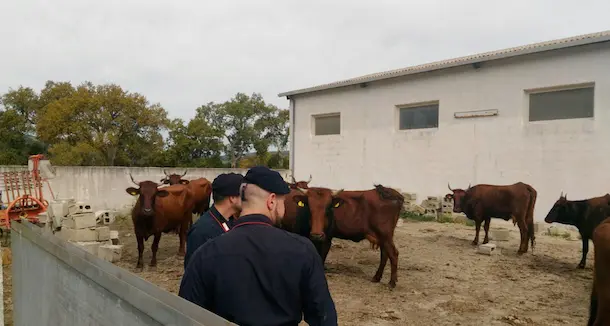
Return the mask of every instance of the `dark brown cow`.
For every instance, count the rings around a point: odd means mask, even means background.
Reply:
[[[603,208],[600,207],[596,209],[606,218],[593,230],[592,238],[594,246],[594,262],[593,283],[590,300],[590,312],[588,326],[595,326],[610,325],[610,217],[610,211],[607,207]]]
[[[311,181],[312,180],[312,176],[310,175],[308,181],[299,181],[297,182],[294,177],[295,176],[290,177],[292,178],[292,183],[287,183],[291,189],[296,189],[300,188],[303,189],[307,189],[309,188],[308,185]]]
[[[567,196],[562,193],[545,218],[545,222],[550,223],[556,222],[562,224],[575,226],[579,231],[582,242],[582,257],[580,262],[578,268],[584,269],[586,264],[586,258],[589,248],[589,241],[592,237],[593,231],[606,216],[598,212],[598,209],[603,209],[610,206],[610,193],[605,195],[584,200],[567,200]]]
[[[316,243],[323,261],[325,261],[333,238],[337,238],[359,242],[365,239],[380,246],[381,255],[378,269],[371,281],[380,282],[389,257],[391,265],[391,274],[389,285],[392,289],[396,286],[397,278],[398,251],[393,241],[394,232],[404,203],[404,198],[398,191],[375,184],[375,189],[360,191],[332,191],[326,188],[313,187],[308,189],[300,189],[305,195],[293,195],[293,201],[308,206],[311,214],[311,225],[309,237]]]
[[[168,174],[166,170],[163,170],[165,177],[159,181],[163,184],[175,185],[176,184],[187,184],[190,182],[187,180],[181,178],[187,174],[187,170],[185,170],[184,174],[180,175],[176,174]]]
[[[491,220],[492,217],[501,218],[507,221],[512,218],[514,224],[518,224],[521,241],[518,253],[522,254],[528,251],[528,239],[531,240],[532,251],[535,245],[535,239],[533,213],[537,195],[536,189],[527,184],[520,182],[510,185],[497,185],[481,184],[469,187],[465,190],[461,189],[452,189],[448,183],[449,190],[453,193],[445,196],[447,198],[453,198],[454,204],[453,212],[458,213],[465,213],[468,218],[475,221],[476,227],[476,233],[472,245],[478,245],[480,229],[482,222],[485,222],[484,228],[485,232],[485,236],[483,242],[485,244],[489,242],[488,234]]]
[[[138,261],[135,269],[141,271],[143,267],[142,257],[144,248],[144,243],[151,235],[155,235],[152,246],[152,258],[150,264],[151,268],[157,265],[156,255],[162,233],[168,233],[179,229],[179,246],[178,255],[184,256],[185,252],[186,233],[189,223],[192,219],[193,196],[190,188],[181,184],[173,185],[160,188],[156,182],[148,181],[136,182],[130,174],[131,180],[139,188],[129,187],[125,191],[132,196],[139,196],[132,210],[132,219],[138,246]]]

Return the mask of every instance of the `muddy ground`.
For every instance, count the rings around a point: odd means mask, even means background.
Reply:
[[[587,266],[584,270],[576,269],[581,253],[581,242],[574,233],[571,240],[538,232],[535,252],[517,256],[519,234],[516,226],[497,220],[492,221],[492,228],[505,228],[511,230],[511,240],[497,242],[496,254],[492,256],[480,255],[470,243],[474,236],[474,227],[460,224],[404,220],[396,230],[395,241],[399,251],[398,284],[393,291],[387,287],[390,271],[388,262],[381,284],[370,282],[379,262],[379,251],[371,250],[367,241],[356,243],[335,239],[327,261],[327,277],[330,289],[338,311],[339,325],[583,325],[587,322],[589,297],[592,280],[593,248],[589,252]],[[151,237],[146,243],[144,272],[137,274],[176,295],[183,271],[182,260],[176,256],[178,245],[178,235],[165,235],[161,238],[157,271],[149,271]],[[136,242],[130,222],[122,221],[113,228],[120,230],[121,241],[125,245],[120,266],[134,273],[137,256]]]

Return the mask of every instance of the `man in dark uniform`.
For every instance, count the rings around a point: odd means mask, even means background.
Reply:
[[[231,231],[221,235],[201,246],[194,253],[182,279],[179,291],[179,296],[217,314],[226,319],[239,325],[296,325],[303,319],[310,325],[337,325],[337,316],[334,303],[329,292],[321,259],[310,240],[273,226],[278,225],[284,214],[284,197],[290,191],[280,174],[265,167],[253,167],[246,174],[242,188],[242,212]]]
[[[187,233],[186,252],[184,259],[184,267],[186,268],[191,257],[195,250],[209,240],[229,231],[235,222],[233,216],[237,216],[241,210],[240,187],[244,177],[240,174],[232,173],[224,173],[216,177],[212,183],[212,195],[214,203],[210,209],[201,215],[199,219],[194,223]]]

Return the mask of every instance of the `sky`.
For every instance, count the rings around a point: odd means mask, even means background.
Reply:
[[[40,90],[47,80],[120,84],[124,89],[143,94],[153,103],[161,103],[171,118],[191,119],[199,105],[228,100],[238,92],[262,94],[266,101],[282,108],[288,108],[288,100],[277,97],[278,93],[372,73],[482,52],[610,29],[610,1],[521,0],[505,1],[475,0],[377,0],[373,1],[313,0],[188,1],[126,0],[0,0],[0,94],[21,85]]]

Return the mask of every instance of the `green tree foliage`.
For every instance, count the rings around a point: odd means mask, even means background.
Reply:
[[[166,111],[158,104],[150,104],[143,95],[129,92],[114,84],[95,85],[89,82],[74,86],[69,82],[47,81],[40,93],[28,87],[13,88],[0,97],[0,164],[26,164],[29,154],[48,153],[54,165],[103,165],[199,167],[249,167],[255,165],[266,165],[273,168],[288,168],[288,158],[286,151],[288,140],[288,112],[265,102],[260,94],[255,93],[250,96],[240,92],[224,103],[211,102],[198,108],[195,117],[187,122],[180,119],[168,120]],[[168,130],[168,139],[164,140],[161,133]],[[222,158],[228,158],[228,165]]]

